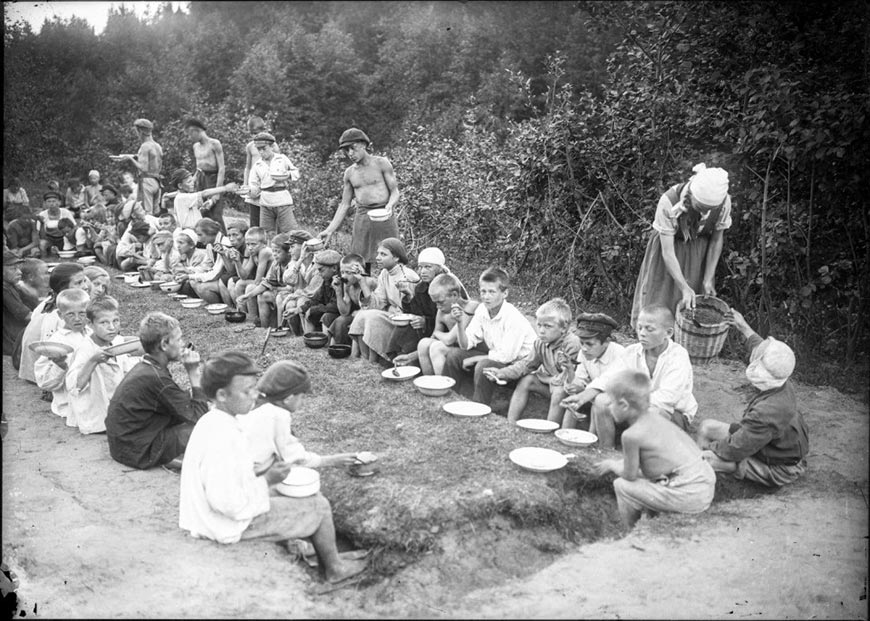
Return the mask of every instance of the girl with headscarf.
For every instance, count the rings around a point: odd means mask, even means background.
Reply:
[[[89,294],[92,300],[108,295],[110,280],[110,275],[101,267],[92,265],[85,267],[84,274],[90,282],[90,290]]]
[[[367,285],[362,282],[361,308],[351,324],[349,332],[354,341],[358,354],[373,362],[388,358],[388,348],[394,327],[391,317],[402,312],[403,296],[413,297],[414,287],[421,280],[416,272],[407,267],[408,259],[407,251],[401,241],[396,238],[385,238],[377,247],[376,264],[381,268],[374,291],[366,291]]]
[[[637,281],[631,315],[631,324],[634,329],[641,307],[659,303],[674,312],[680,300],[688,307],[693,307],[695,294],[715,295],[715,271],[721,255],[724,233],[732,224],[728,173],[720,168],[708,168],[702,163],[692,168],[695,173],[686,183],[675,185],[662,195],[659,201],[644,259]]]
[[[61,263],[52,272],[49,278],[50,293],[48,298],[37,306],[33,311],[30,322],[22,334],[21,341],[21,356],[19,372],[19,377],[32,383],[36,382],[34,371],[34,366],[37,356],[30,350],[29,345],[34,342],[44,341],[60,327],[62,323],[56,307],[56,297],[60,292],[70,288],[78,288],[87,291],[91,283],[85,275],[83,266],[77,263]]]
[[[429,295],[429,286],[433,279],[440,274],[450,274],[444,254],[440,249],[432,247],[423,249],[418,256],[417,267],[421,280],[415,287],[412,295],[402,295],[402,312],[414,316],[409,325],[394,327],[387,349],[388,356],[395,356],[394,361],[399,364],[411,364],[417,361],[417,345],[422,338],[431,336],[435,329],[438,307]],[[468,298],[463,286],[463,299]]]

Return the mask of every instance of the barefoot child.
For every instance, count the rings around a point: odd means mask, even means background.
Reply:
[[[642,309],[637,320],[637,335],[640,342],[626,347],[622,359],[625,369],[635,370],[645,374],[651,381],[650,403],[653,410],[673,422],[684,431],[688,431],[690,423],[697,411],[697,402],[693,395],[693,372],[688,353],[683,347],[672,340],[674,316],[666,307],[653,305]],[[592,424],[599,439],[599,446],[606,448],[615,448],[617,426],[604,403],[601,408],[593,412]],[[602,393],[610,372],[590,382],[587,388]]]
[[[334,344],[351,345],[352,341],[349,333],[350,327],[355,317],[361,309],[363,288],[370,292],[376,288],[376,280],[365,273],[365,259],[359,254],[348,254],[343,257],[339,266],[340,274],[340,286],[336,291],[336,299],[339,315],[331,324],[327,330],[332,336]]]
[[[509,289],[509,275],[500,267],[492,267],[483,272],[479,281],[481,303],[472,314],[458,303],[454,305],[451,312],[458,324],[457,331],[458,347],[451,347],[446,357],[444,374],[459,382],[463,379],[464,371],[473,368],[474,401],[489,405],[496,385],[484,377],[483,370],[490,367],[502,368],[526,357],[532,352],[537,335],[531,324],[520,311],[507,300]]]
[[[326,330],[340,314],[337,303],[337,296],[341,288],[342,283],[337,275],[342,256],[336,251],[331,249],[318,251],[314,258],[322,284],[312,297],[303,299],[297,307],[299,313],[302,318],[303,329],[307,332]]]
[[[561,424],[565,408],[560,404],[566,395],[565,388],[566,378],[573,367],[580,348],[579,337],[569,333],[572,317],[571,309],[563,298],[555,298],[540,306],[536,312],[538,337],[535,341],[532,352],[525,358],[501,369],[489,367],[482,372],[489,381],[519,381],[511,397],[507,420],[514,424],[524,412],[531,392],[549,398],[548,420]]]
[[[291,260],[283,274],[283,286],[276,296],[276,306],[279,316],[278,322],[283,325],[288,325],[296,336],[300,336],[303,332],[301,316],[297,310],[299,305],[307,299],[312,298],[323,284],[317,266],[314,262],[314,254],[304,243],[312,238],[311,234],[305,230],[297,229],[289,232],[291,244],[290,252]]]
[[[249,285],[242,297],[255,300],[258,311],[259,322],[262,327],[277,327],[277,315],[275,311],[276,291],[284,286],[283,280],[284,272],[288,268],[291,258],[291,250],[293,246],[288,233],[283,233],[275,236],[270,242],[270,246],[273,261],[264,279],[257,285]]]
[[[114,298],[105,296],[91,302],[87,308],[87,317],[92,331],[89,338],[85,338],[72,354],[65,380],[71,414],[82,434],[102,433],[106,431],[105,420],[110,400],[122,378],[138,363],[139,359],[125,354],[113,356],[105,352],[106,347],[124,343],[126,339],[119,334],[120,326],[118,303]]]
[[[69,345],[74,351],[90,335],[90,329],[87,325],[86,311],[89,301],[87,293],[80,289],[68,289],[59,293],[57,297],[58,314],[64,325],[49,337],[48,341]],[[42,355],[37,359],[34,368],[37,385],[44,390],[52,392],[51,411],[57,415],[66,418],[67,426],[77,426],[76,418],[70,411],[69,396],[65,383],[65,379],[72,353],[49,357]]]
[[[179,526],[196,538],[204,538],[226,544],[247,540],[283,542],[310,537],[328,582],[336,583],[361,573],[366,567],[366,560],[343,560],[337,552],[331,505],[321,493],[299,499],[274,494],[274,487],[290,474],[292,463],[278,460],[258,475],[245,433],[237,417],[248,414],[258,394],[257,376],[259,369],[247,355],[235,352],[224,352],[206,361],[202,379],[203,390],[214,405],[197,423],[190,438],[183,462],[180,484]],[[273,398],[283,391],[286,397],[304,388],[294,381],[274,387]],[[291,404],[299,398],[291,397]]]
[[[435,326],[431,336],[421,339],[417,347],[417,360],[424,375],[442,375],[448,350],[457,343],[457,323],[451,312],[454,305],[458,305],[472,315],[476,309],[478,302],[468,300],[465,288],[456,276],[452,274],[439,274],[432,281],[429,287],[429,297],[438,309],[435,319]],[[400,360],[398,364],[413,364],[409,357],[407,362]]]
[[[794,352],[787,345],[771,337],[764,340],[750,327],[740,313],[732,309],[733,325],[746,337],[751,356],[745,375],[759,392],[749,403],[740,422],[731,424],[711,419],[702,422],[698,434],[698,444],[703,450],[704,457],[712,466],[715,471],[733,474],[737,479],[745,479],[770,487],[777,487],[794,482],[805,472],[809,445],[807,424],[798,410],[793,385],[789,380],[795,364]]]
[[[618,424],[628,425],[622,437],[623,459],[608,459],[596,464],[596,472],[600,475],[610,472],[618,476],[613,484],[620,516],[624,526],[631,529],[645,510],[656,512],[701,513],[709,507],[714,496],[716,478],[712,468],[701,456],[701,451],[687,434],[650,408],[650,381],[644,373],[633,370],[624,370],[610,376],[606,390],[610,403],[609,412]]]
[[[245,233],[245,240],[247,255],[239,271],[245,275],[234,281],[230,279],[228,287],[236,308],[254,318],[254,325],[259,327],[260,323],[255,301],[251,301],[249,296],[245,295],[248,285],[258,285],[266,276],[273,260],[273,256],[267,242],[267,231],[260,227],[252,227]]]
[[[573,380],[566,385],[566,392],[570,395],[563,400],[562,405],[570,410],[563,420],[563,428],[576,428],[579,421],[587,420],[590,432],[597,433],[587,416],[594,411],[593,419],[606,413],[601,409],[606,407],[606,395],[598,390],[587,388],[591,381],[606,373],[624,368],[623,355],[626,348],[610,339],[610,335],[617,326],[617,322],[607,315],[599,313],[583,313],[578,318],[577,334],[580,339],[580,348]]]

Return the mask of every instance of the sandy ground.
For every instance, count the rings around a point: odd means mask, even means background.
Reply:
[[[50,414],[36,387],[18,382],[4,357],[3,412],[10,426],[3,444],[3,557],[21,581],[18,592],[28,617],[164,617],[169,616],[276,617],[407,616],[720,618],[724,617],[829,618],[867,618],[868,516],[868,406],[834,390],[799,386],[799,400],[811,429],[810,471],[802,481],[778,492],[749,499],[718,502],[704,515],[645,518],[628,537],[566,548],[544,541],[544,535],[497,523],[445,534],[442,548],[392,578],[370,587],[317,594],[320,583],[309,569],[291,561],[284,549],[268,543],[225,546],[187,538],[177,527],[178,478],[164,471],[129,471],[110,460],[104,436],[81,436]],[[700,415],[734,420],[742,410],[740,367],[717,362],[696,372],[696,394],[706,409]]]

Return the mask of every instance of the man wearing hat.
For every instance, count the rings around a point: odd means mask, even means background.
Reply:
[[[253,164],[249,180],[249,185],[245,194],[252,199],[258,199],[260,207],[260,226],[267,231],[280,234],[299,228],[293,210],[293,199],[290,193],[288,183],[299,179],[299,171],[285,155],[278,153],[275,147],[275,136],[263,130],[254,137],[254,144],[261,158]]]
[[[222,145],[220,141],[207,135],[205,125],[198,119],[192,118],[187,120],[184,127],[188,137],[192,141],[193,152],[196,169],[194,191],[200,192],[206,190],[219,187],[224,185],[226,169]],[[225,225],[223,219],[223,212],[225,204],[219,192],[211,200],[212,204],[201,211],[204,217],[209,217],[220,224],[222,233],[226,233]]]
[[[336,279],[342,257],[336,250],[328,249],[315,253],[314,262],[322,283],[320,287],[312,297],[303,299],[297,307],[297,313],[303,318],[303,326],[306,332],[327,329],[340,314],[337,301],[338,296],[342,289],[340,281]]]
[[[124,154],[109,157],[114,161],[129,161],[138,169],[139,179],[137,193],[137,200],[142,202],[147,214],[155,215],[160,206],[159,196],[163,153],[160,145],[152,138],[153,125],[149,120],[142,118],[135,120],[133,124],[141,144],[137,154]]]
[[[598,411],[603,412],[606,405],[606,396],[597,390],[587,388],[589,383],[607,372],[615,372],[626,368],[623,359],[625,348],[611,339],[611,334],[618,326],[617,322],[604,313],[583,313],[578,316],[576,333],[580,340],[580,346],[573,380],[566,383],[566,391],[570,396],[565,398],[561,404],[569,410],[563,421],[563,428],[577,428],[577,422],[585,420],[589,424],[594,418],[588,416]],[[590,425],[589,430],[595,434],[594,425]]]
[[[203,538],[226,544],[247,540],[289,543],[297,539],[310,538],[328,582],[336,583],[363,572],[367,564],[364,558],[349,559],[337,551],[331,505],[319,491],[304,497],[290,497],[273,493],[273,489],[284,480],[305,456],[298,453],[285,455],[278,449],[282,458],[257,471],[255,459],[260,457],[257,442],[252,443],[240,418],[247,416],[263,385],[274,398],[283,393],[283,398],[298,401],[298,395],[311,387],[304,370],[286,360],[270,367],[259,384],[257,378],[259,370],[250,357],[239,352],[223,352],[208,360],[203,369],[202,388],[214,405],[196,424],[184,457],[180,482],[179,527],[195,538]],[[353,457],[348,455],[335,464],[353,463]]]
[[[732,224],[728,173],[720,168],[708,168],[702,162],[693,168],[694,174],[687,183],[675,185],[662,195],[658,203],[651,234],[636,284],[631,315],[631,326],[636,329],[638,313],[646,306],[660,304],[675,313],[679,301],[690,308],[694,307],[695,294],[715,295],[715,272],[721,255],[724,233]]]
[[[9,250],[5,250],[3,260],[3,356],[12,355],[16,342],[30,321],[32,309],[22,300],[21,293],[16,285],[21,279],[21,265],[23,259]]]
[[[711,419],[704,420],[700,426],[697,439],[703,456],[717,472],[728,473],[739,479],[745,479],[770,487],[777,487],[794,482],[805,472],[807,466],[806,457],[809,449],[808,428],[797,406],[795,391],[789,379],[795,367],[795,353],[784,343],[772,337],[763,340],[747,323],[741,313],[732,308],[732,323],[746,339],[747,348],[750,352],[750,363],[746,370],[746,377],[758,391],[749,403],[739,423],[728,423]]]
[[[344,172],[342,197],[331,224],[318,235],[327,242],[331,236],[341,225],[352,203],[356,205],[350,252],[364,256],[367,272],[375,260],[378,246],[383,239],[399,237],[398,223],[394,210],[400,195],[393,167],[387,158],[370,154],[368,150],[371,142],[366,134],[356,127],[344,131],[339,141],[339,149],[353,162]],[[383,221],[371,221],[367,212],[376,209],[386,209],[389,217]]]

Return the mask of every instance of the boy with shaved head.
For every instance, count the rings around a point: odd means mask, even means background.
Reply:
[[[686,432],[697,411],[697,402],[693,395],[693,372],[689,355],[685,348],[673,341],[674,317],[670,310],[660,305],[652,305],[643,308],[638,316],[636,330],[639,343],[628,346],[622,356],[622,368],[644,373],[651,381],[650,408]],[[615,447],[617,425],[605,397],[592,412],[592,424],[599,438],[599,446],[609,448]],[[587,385],[586,392],[603,393],[614,372],[604,374]]]
[[[596,464],[596,472],[600,475],[610,472],[619,477],[613,482],[619,513],[624,526],[631,529],[644,511],[658,512],[701,513],[709,507],[714,497],[716,477],[712,467],[702,458],[701,451],[689,436],[651,408],[651,384],[647,374],[636,370],[625,370],[611,375],[606,386],[606,393],[610,402],[609,413],[618,424],[626,425],[627,429],[622,437],[623,459],[608,459]]]

